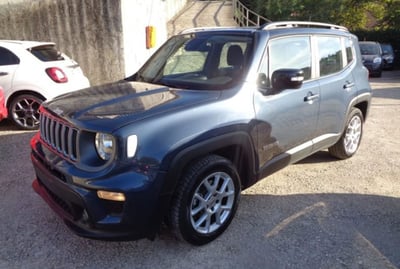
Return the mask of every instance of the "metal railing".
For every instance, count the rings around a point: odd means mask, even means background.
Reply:
[[[264,17],[249,9],[245,6],[238,0],[233,0],[233,15],[234,19],[239,26],[259,26],[261,25],[272,21]]]

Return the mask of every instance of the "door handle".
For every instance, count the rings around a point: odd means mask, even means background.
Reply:
[[[319,98],[319,94],[313,94],[312,92],[308,92],[307,96],[304,99],[305,102],[313,102],[313,101],[318,99]]]
[[[1,72],[0,70],[0,76],[3,76],[8,75],[8,72]]]
[[[343,87],[343,89],[347,90],[351,90],[352,87],[354,87],[355,83],[348,81],[347,80]]]

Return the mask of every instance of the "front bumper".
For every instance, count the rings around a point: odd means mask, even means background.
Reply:
[[[378,74],[382,72],[382,64],[366,63],[364,63],[364,65],[368,70],[370,74]]]
[[[130,240],[148,237],[153,239],[159,228],[160,224],[163,218],[163,213],[168,203],[168,195],[161,195],[161,188],[165,174],[160,172],[153,178],[132,170],[126,170],[121,173],[109,173],[99,176],[94,173],[85,177],[74,175],[74,167],[44,148],[35,135],[31,142],[32,150],[31,157],[36,176],[32,185],[34,189],[59,216],[64,220],[68,227],[78,235],[91,238],[107,240]],[[103,190],[123,192],[126,198],[125,202],[119,202],[100,199],[97,195],[97,190]]]
[[[8,117],[8,113],[6,108],[1,108],[0,106],[0,121]]]
[[[0,88],[0,122],[3,119],[7,118],[8,114],[8,113],[7,109],[5,105],[4,94],[3,96],[2,92]]]
[[[391,59],[383,59],[383,69],[390,69],[394,67],[394,60],[390,58]]]

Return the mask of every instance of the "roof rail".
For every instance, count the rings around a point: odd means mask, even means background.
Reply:
[[[204,31],[209,30],[222,30],[227,29],[240,28],[237,26],[212,26],[208,27],[198,27],[185,29],[178,33],[180,34],[184,34],[188,33]]]
[[[334,29],[348,32],[348,29],[345,27],[337,25],[326,23],[315,22],[303,21],[281,21],[279,22],[274,22],[265,24],[260,27],[260,29],[265,30],[281,28],[292,28],[296,27],[315,28],[321,28]]]

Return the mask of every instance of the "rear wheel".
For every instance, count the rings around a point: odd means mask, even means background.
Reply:
[[[236,211],[240,194],[240,180],[235,167],[229,160],[216,155],[210,155],[192,164],[184,175],[174,198],[170,214],[170,219],[174,233],[176,234],[178,238],[183,239],[192,244],[201,245],[208,243],[218,237],[229,225]]]
[[[340,139],[336,144],[329,148],[330,154],[340,159],[346,159],[354,155],[357,151],[359,147],[361,141],[363,130],[363,123],[364,121],[362,112],[357,108],[352,108],[347,121],[346,127]]]
[[[28,130],[33,130],[38,129],[39,125],[39,107],[44,100],[36,95],[30,94],[22,94],[14,97],[10,104],[9,109],[9,114],[10,118],[17,127],[21,129]]]

